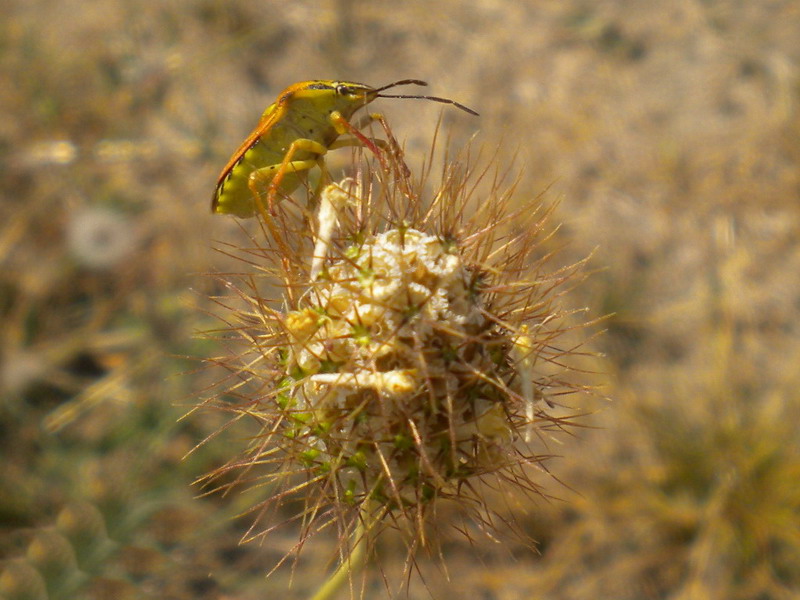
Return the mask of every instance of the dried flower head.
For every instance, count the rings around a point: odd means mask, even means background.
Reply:
[[[303,522],[301,541],[334,523],[344,548],[359,525],[374,532],[387,523],[405,530],[410,551],[426,541],[425,526],[431,505],[446,498],[472,512],[478,525],[489,525],[491,509],[481,482],[534,494],[540,493],[530,467],[544,460],[543,432],[568,426],[574,411],[557,404],[561,395],[575,388],[562,379],[565,352],[556,340],[566,332],[566,314],[555,304],[561,284],[575,279],[579,264],[544,275],[547,254],[539,249],[549,211],[533,203],[514,213],[508,210],[513,188],[502,193],[497,182],[484,194],[477,192],[489,171],[475,174],[453,162],[446,166],[438,191],[427,196],[425,181],[413,182],[398,153],[358,176],[324,188],[316,214],[284,202],[264,241],[246,251],[259,276],[242,277],[236,289],[246,308],[222,301],[232,311],[224,317],[244,349],[238,356],[220,360],[233,373],[225,392],[240,397],[239,405],[217,404],[258,422],[260,432],[246,453],[215,474],[219,479],[238,469],[236,482],[268,482],[260,514],[265,518],[291,499],[303,498],[305,508],[293,517]],[[283,293],[272,299],[264,291],[266,282]]]
[[[78,263],[90,269],[103,270],[112,268],[126,260],[136,251],[139,237],[134,224],[122,214],[105,208],[89,207],[72,214],[67,225],[67,247]]]

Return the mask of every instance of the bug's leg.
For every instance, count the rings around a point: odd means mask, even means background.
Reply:
[[[373,113],[359,119],[356,125],[352,124],[337,111],[334,111],[329,117],[336,130],[339,135],[349,134],[354,137],[337,140],[330,147],[330,149],[356,145],[362,145],[371,150],[374,154],[380,158],[381,153],[378,148],[384,145],[382,141],[367,137],[360,130],[376,119],[373,118]]]
[[[269,215],[274,215],[274,197],[285,174],[290,169],[294,172],[308,170],[312,168],[317,164],[317,160],[284,161],[277,164],[269,165],[255,170],[249,175],[248,186],[253,196],[257,209],[265,218]],[[267,191],[267,204],[269,211],[265,208],[262,198],[265,187]]]
[[[282,181],[287,171],[296,172],[309,170],[318,164],[318,158],[313,159],[293,160],[294,155],[299,151],[305,151],[322,156],[327,152],[327,148],[318,142],[304,138],[300,138],[291,143],[281,162],[256,169],[250,175],[248,185],[254,198],[259,211],[265,218],[274,214],[275,197],[279,190]],[[267,187],[267,202],[268,212],[264,209],[261,197],[264,187]]]
[[[380,113],[370,113],[369,118],[380,123],[383,129],[387,139],[386,143],[394,159],[392,162],[398,182],[404,187],[405,194],[410,198],[415,197],[411,180],[411,171],[405,161],[405,154],[393,133],[384,115]]]
[[[388,139],[384,140],[379,138],[369,137],[367,139],[374,144],[383,150],[390,150],[396,154],[402,154],[398,143],[391,130],[385,117],[382,113],[375,112],[364,115],[355,123],[351,123],[345,126],[350,133],[352,128],[361,131],[377,121],[381,126],[385,133]]]
[[[359,130],[364,129],[375,122],[379,122],[390,141],[381,140],[374,138],[369,138],[370,140],[382,143],[382,146],[395,144],[397,144],[386,119],[382,113],[374,112],[362,116],[353,126]]]
[[[261,214],[264,218],[264,222],[269,222],[268,215],[265,209],[261,198],[263,189],[267,188],[274,174],[277,169],[278,165],[271,165],[254,170],[250,174],[248,180],[248,186],[251,192],[257,213]]]
[[[359,146],[366,147],[376,153],[380,150],[387,151],[391,148],[387,141],[379,138],[373,138],[364,136],[366,140],[370,142],[370,146],[357,137],[353,136],[339,138],[329,146],[329,150],[347,147]],[[376,148],[372,148],[373,144]]]
[[[309,200],[308,208],[311,213],[315,210],[322,191],[331,181],[327,165],[322,155],[316,160],[321,172],[319,180]],[[363,147],[366,145],[360,138],[347,136],[339,138],[328,147],[329,150],[348,147]],[[380,151],[373,147],[373,145],[382,150],[388,150],[385,140],[378,139],[366,138],[372,145],[368,146],[376,155],[380,157]]]
[[[257,169],[249,175],[248,186],[252,194],[257,213],[261,215],[263,223],[267,228],[283,253],[288,254],[290,250],[285,241],[283,233],[275,224],[274,197],[284,173],[289,169],[295,172],[309,170],[317,164],[317,160],[309,159],[310,160],[285,161]],[[267,206],[263,200],[263,195],[265,187],[267,191]]]
[[[281,182],[287,172],[294,172],[308,170],[319,164],[327,150],[325,146],[318,142],[305,138],[301,138],[292,142],[283,160],[271,182],[269,187],[268,202],[270,213],[274,212],[275,197],[279,190]],[[313,159],[307,159],[300,161],[291,160],[297,151],[304,151],[318,155]]]
[[[376,121],[380,123],[388,140],[384,142],[388,147],[395,157],[399,158],[398,163],[403,167],[406,176],[410,176],[410,172],[404,161],[404,153],[393,133],[385,117],[382,113],[371,113],[366,116],[370,123]]]
[[[322,191],[329,182],[330,184],[330,177],[326,162],[323,156],[319,156],[316,163],[319,168],[321,173],[318,181],[308,201],[308,212],[312,214],[315,210]],[[305,219],[309,220],[308,215]]]
[[[355,143],[360,143],[372,150],[383,166],[384,170],[389,171],[389,165],[378,148],[390,153],[394,159],[391,165],[401,180],[407,182],[411,173],[404,160],[404,154],[394,135],[386,119],[382,113],[370,113],[361,117],[354,125],[342,118],[336,119],[337,112],[330,116],[338,130],[340,126],[355,137]],[[365,136],[360,130],[376,121],[380,123],[388,140],[377,139]],[[342,140],[342,145],[350,145],[347,140]],[[331,148],[338,146],[332,144]]]

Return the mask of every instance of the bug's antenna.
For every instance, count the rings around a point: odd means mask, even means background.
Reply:
[[[452,105],[472,115],[479,116],[479,113],[454,100],[440,97],[419,95],[386,95],[378,94],[377,97],[386,98],[396,98],[419,99],[426,99],[438,102]]]
[[[427,82],[421,80],[413,79],[404,79],[380,87],[373,90],[374,92],[378,92],[383,91],[390,88],[405,85],[409,85],[428,86]]]
[[[405,85],[409,85],[428,86],[427,82],[415,79],[404,79],[380,87],[373,90],[376,93],[374,97],[389,98],[422,99],[426,99],[446,104],[452,105],[460,109],[478,117],[479,113],[453,100],[434,96],[422,95],[388,95],[380,94],[379,92],[395,87]]]

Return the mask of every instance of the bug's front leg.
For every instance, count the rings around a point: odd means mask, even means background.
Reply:
[[[380,149],[387,149],[387,144],[384,140],[368,137],[361,133],[361,129],[363,129],[376,120],[384,124],[384,116],[379,113],[371,113],[362,117],[354,124],[351,123],[335,110],[329,117],[336,130],[339,135],[349,134],[354,137],[342,138],[335,141],[330,147],[330,149],[359,145],[363,145],[372,151],[376,156],[380,156]]]
[[[387,144],[384,140],[368,138],[359,131],[375,120],[382,120],[383,116],[376,113],[362,117],[354,126],[337,111],[333,111],[329,117],[330,122],[334,127],[338,135],[348,135],[348,137],[338,138],[327,147],[319,146],[327,150],[356,146],[364,146],[368,148],[382,160],[380,149],[387,150]],[[324,157],[325,152],[318,152],[318,156],[315,162],[320,168],[321,174],[320,178],[309,201],[309,209],[313,210],[322,190],[329,181],[329,176]]]
[[[403,150],[394,135],[385,117],[382,113],[370,113],[367,117],[370,122],[378,121],[381,125],[387,138],[386,142],[382,140],[383,144],[381,147],[391,152],[396,159],[393,164],[397,167],[398,173],[404,181],[410,177],[411,172],[405,162],[404,154]]]
[[[404,161],[404,154],[394,135],[383,113],[370,113],[362,117],[354,125],[335,112],[331,116],[334,125],[340,133],[350,133],[354,138],[341,139],[336,141],[330,148],[357,145],[363,145],[372,151],[387,171],[389,166],[386,161],[381,150],[392,153],[396,160],[392,162],[402,180],[410,177],[410,171]],[[386,140],[366,136],[360,131],[376,121],[380,123],[388,140]]]

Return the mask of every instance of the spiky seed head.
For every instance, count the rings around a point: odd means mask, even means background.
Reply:
[[[304,216],[281,215],[281,227],[272,227],[257,258],[263,274],[275,278],[286,293],[281,299],[267,299],[252,285],[240,292],[250,308],[234,314],[246,346],[244,355],[228,366],[262,391],[249,397],[238,382],[235,391],[244,398],[239,412],[260,420],[262,431],[244,457],[231,462],[233,467],[272,469],[265,477],[273,484],[261,508],[274,508],[293,496],[303,497],[306,507],[301,516],[307,523],[335,521],[345,545],[354,526],[368,512],[388,523],[406,522],[419,541],[430,504],[445,497],[483,511],[490,511],[478,481],[489,480],[537,494],[530,467],[544,458],[527,442],[540,443],[544,431],[569,425],[569,414],[547,398],[570,387],[559,376],[565,352],[557,348],[563,315],[553,302],[555,288],[576,276],[577,266],[544,275],[543,262],[533,257],[547,213],[528,208],[515,214],[508,210],[510,195],[493,186],[471,211],[472,192],[459,168],[446,168],[441,189],[426,204],[423,184],[412,183],[403,164],[376,165],[377,173],[324,188],[315,224]],[[305,526],[305,536],[322,527]]]

